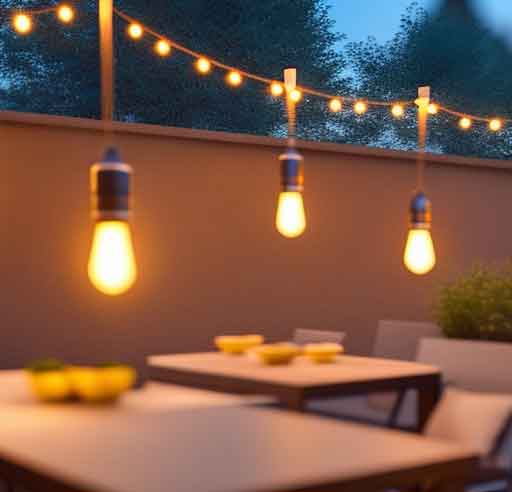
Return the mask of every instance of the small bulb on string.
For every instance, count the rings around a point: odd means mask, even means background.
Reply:
[[[301,101],[302,97],[302,93],[300,90],[296,89],[292,89],[289,93],[289,98],[293,103],[297,103]]]
[[[466,130],[470,129],[472,125],[472,121],[470,118],[466,117],[462,117],[459,121],[458,124],[461,129]]]
[[[139,39],[142,37],[143,33],[143,29],[141,25],[137,23],[132,23],[128,25],[127,31],[128,35],[133,39]]]
[[[201,57],[197,59],[196,63],[196,67],[197,71],[201,74],[207,74],[210,72],[211,68],[211,62],[207,59],[203,57]]]
[[[168,56],[171,52],[171,44],[167,41],[163,39],[160,39],[155,43],[154,48],[155,52],[160,56],[164,57]]]
[[[439,111],[439,106],[435,103],[429,103],[427,109],[427,110],[430,115],[436,115]]]
[[[401,118],[403,117],[405,113],[404,106],[401,104],[393,104],[391,108],[391,112],[394,118]]]
[[[331,111],[336,113],[341,111],[343,105],[341,99],[337,98],[334,98],[330,100],[328,104],[330,111]]]
[[[74,12],[73,8],[66,4],[63,4],[58,7],[57,12],[58,19],[62,22],[67,24],[72,22],[75,16],[75,12]]]
[[[368,106],[366,102],[362,101],[357,101],[354,105],[354,107],[353,108],[355,113],[359,115],[362,115],[366,113],[368,109]]]
[[[278,82],[272,82],[270,85],[270,92],[272,96],[276,97],[280,97],[284,92],[284,88],[282,84]]]
[[[30,16],[26,14],[17,14],[13,17],[12,24],[15,31],[19,34],[25,35],[29,33],[32,29],[33,25],[32,20]]]
[[[502,129],[503,124],[501,120],[496,118],[495,118],[489,121],[489,129],[494,132],[496,132]]]
[[[236,87],[240,86],[242,82],[242,78],[241,74],[237,71],[230,71],[228,74],[226,79],[228,84],[234,87]]]

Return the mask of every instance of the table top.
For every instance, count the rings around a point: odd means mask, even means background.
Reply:
[[[218,352],[149,356],[147,360],[150,367],[193,373],[199,373],[282,385],[290,387],[311,388],[319,386],[353,383],[360,383],[381,380],[420,377],[440,374],[440,370],[436,367],[418,363],[376,358],[362,357],[344,355],[337,357],[335,362],[331,364],[317,364],[304,357],[297,357],[291,364],[282,366],[266,366],[244,355],[229,355]]]
[[[235,406],[178,409],[171,412],[137,413],[90,407],[30,405],[18,406],[0,404],[0,467],[3,475],[17,480],[20,485],[30,484],[34,490],[108,492],[235,492],[322,491],[334,486],[363,483],[384,484],[385,477],[404,478],[404,474],[435,474],[436,478],[446,478],[447,473],[468,473],[475,462],[473,452],[457,445],[398,432],[276,410]]]

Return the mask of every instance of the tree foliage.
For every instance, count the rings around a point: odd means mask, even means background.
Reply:
[[[345,64],[343,56],[334,49],[341,37],[333,32],[333,23],[323,0],[266,0],[262,2],[247,0],[156,0],[147,3],[137,0],[119,0],[117,6],[176,41],[228,64],[272,78],[281,79],[283,67],[294,66],[298,68],[301,83],[341,92],[347,92],[347,82],[341,77]],[[195,74],[190,57],[174,51],[170,58],[159,58],[151,52],[153,39],[147,36],[139,42],[134,42],[125,35],[126,23],[116,18],[116,116],[120,119],[186,127],[266,134],[277,133],[285,121],[282,103],[272,100],[263,85],[246,80],[239,90],[226,87],[223,71],[215,70],[207,77]],[[58,26],[52,16],[39,16],[33,35],[22,37],[15,35],[4,21],[0,30],[4,45],[0,59],[0,78],[4,80],[4,107],[9,109],[91,117],[99,116],[99,70],[96,1],[81,2],[77,22],[71,27]],[[305,138],[327,138],[330,131],[325,119],[324,105],[318,100],[301,108],[302,133]],[[7,8],[20,3],[12,0],[0,0],[0,7]],[[41,1],[25,1],[25,7],[41,6]]]
[[[400,29],[390,42],[382,44],[371,38],[365,42],[348,44],[347,55],[355,74],[360,94],[390,100],[410,100],[416,97],[417,86],[431,85],[434,96],[446,106],[461,109],[472,114],[512,118],[512,53],[505,43],[482,25],[475,16],[462,17],[459,12],[447,7],[432,16],[413,3],[402,17]],[[494,134],[488,131],[485,123],[475,124],[470,132],[463,132],[457,128],[457,118],[440,114],[430,119],[429,146],[431,150],[462,155],[473,155],[497,158],[510,158],[512,154],[512,134],[509,130]],[[360,142],[362,138],[372,142],[383,140],[392,146],[409,149],[415,147],[417,130],[413,110],[409,110],[409,117],[401,121],[392,121],[389,114],[375,112],[363,121],[354,123],[347,122],[349,139]]]

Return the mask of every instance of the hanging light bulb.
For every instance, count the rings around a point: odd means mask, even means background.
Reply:
[[[391,111],[392,115],[396,118],[401,118],[403,117],[405,113],[404,106],[401,104],[393,104],[392,108],[391,106]]]
[[[197,59],[196,64],[196,68],[198,72],[202,74],[206,74],[210,72],[211,68],[211,62],[207,59],[203,57],[201,57]]]
[[[472,125],[472,121],[470,118],[466,117],[461,117],[458,123],[458,124],[460,128],[464,130],[468,130]]]
[[[282,84],[278,82],[272,82],[270,85],[270,91],[272,96],[276,97],[280,97],[283,93],[284,92],[284,88]]]
[[[171,44],[167,41],[163,39],[160,39],[155,43],[154,48],[155,52],[160,56],[164,57],[168,56],[171,52]]]
[[[355,113],[359,115],[362,115],[367,112],[368,107],[366,102],[362,101],[358,101],[355,103],[353,108]]]
[[[12,20],[12,26],[16,32],[23,35],[27,34],[31,31],[33,26],[31,17],[29,15],[20,13],[15,15]]]
[[[112,296],[122,294],[131,288],[135,282],[137,275],[137,271],[131,236],[130,226],[128,222],[130,214],[129,196],[132,167],[121,162],[116,149],[108,149],[102,162],[94,164],[91,169],[92,216],[95,222],[93,238],[88,267],[88,275],[91,282],[100,292]]]
[[[501,120],[496,118],[495,118],[489,121],[489,129],[494,132],[501,130],[503,125]]]
[[[295,88],[296,89],[292,89],[289,93],[289,97],[290,99],[293,103],[297,103],[301,101],[303,95],[301,91]]]
[[[226,79],[228,84],[234,87],[237,87],[241,85],[242,81],[242,77],[240,73],[236,71],[233,70],[228,73]]]
[[[279,196],[276,217],[276,228],[282,235],[288,238],[294,238],[300,236],[304,231],[306,227],[306,221],[302,193],[304,185],[304,175],[302,162],[303,158],[294,148],[289,148],[279,157],[281,163],[282,190]]]
[[[57,11],[57,15],[60,21],[67,24],[72,22],[75,16],[75,12],[74,12],[73,8],[66,4],[63,4],[58,7]]]
[[[429,114],[432,115],[436,115],[439,111],[439,106],[435,103],[429,103],[427,109]]]
[[[342,101],[338,98],[334,98],[330,100],[328,104],[330,111],[334,112],[336,113],[341,111],[342,109]]]
[[[141,25],[137,23],[132,23],[128,25],[127,31],[128,35],[133,39],[137,40],[141,38],[143,34],[143,29]]]
[[[408,270],[417,275],[422,275],[431,271],[435,265],[436,259],[434,247],[430,231],[432,218],[431,205],[430,201],[423,192],[418,192],[414,196],[411,202],[410,209],[410,225],[404,255],[404,263]]]

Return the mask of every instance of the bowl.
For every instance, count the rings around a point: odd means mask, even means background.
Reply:
[[[261,345],[264,341],[264,337],[260,335],[240,335],[238,336],[217,336],[214,340],[216,347],[222,352],[235,355],[239,355],[244,353],[250,349]]]
[[[335,343],[312,343],[310,344],[306,344],[303,348],[303,354],[311,360],[316,363],[330,363],[334,361],[338,355],[343,353],[344,349],[342,345]]]
[[[264,364],[269,365],[285,365],[291,363],[295,357],[300,354],[300,350],[297,345],[290,343],[279,343],[275,344],[269,344],[260,346],[251,350],[251,353]]]

